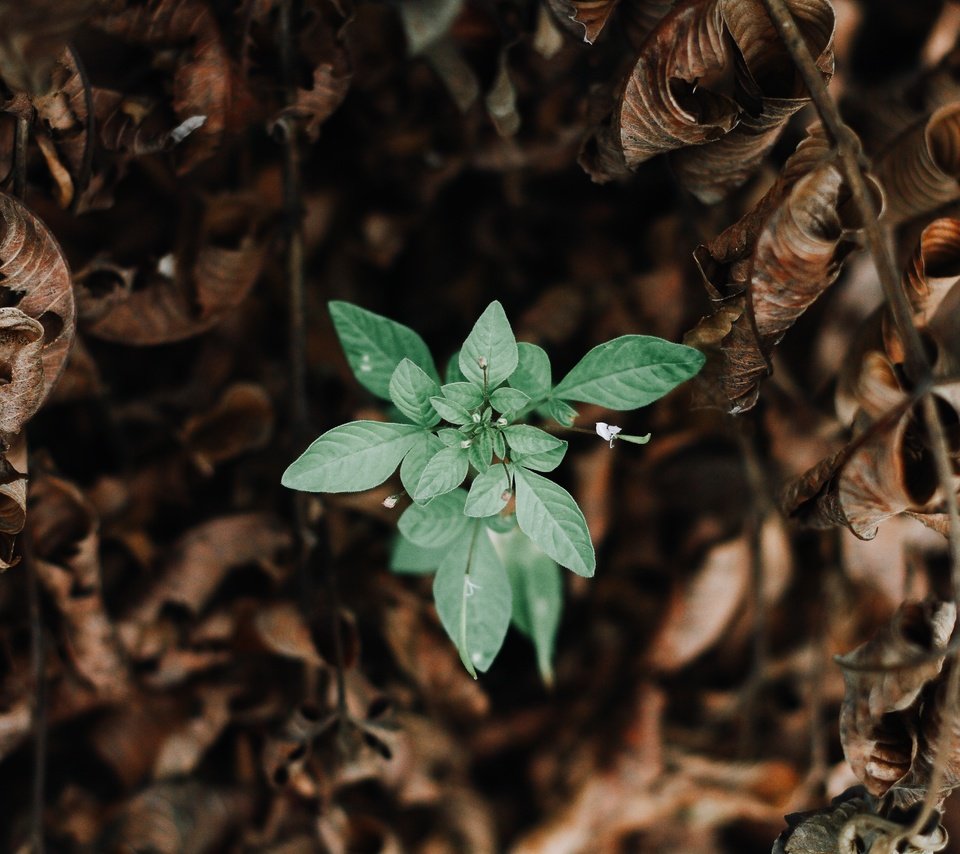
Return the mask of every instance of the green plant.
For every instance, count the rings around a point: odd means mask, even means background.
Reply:
[[[336,331],[357,380],[373,394],[392,402],[405,422],[355,421],[333,428],[314,441],[283,475],[282,483],[291,489],[331,493],[368,490],[386,481],[400,467],[400,481],[412,502],[398,519],[399,535],[390,564],[394,572],[436,573],[433,590],[439,616],[470,674],[487,670],[497,654],[511,622],[534,642],[541,674],[549,682],[553,645],[562,607],[562,585],[558,565],[591,577],[597,561],[584,516],[571,494],[545,476],[561,463],[569,443],[527,422],[532,415],[571,428],[577,413],[567,401],[592,403],[614,410],[629,410],[648,405],[697,373],[705,359],[698,350],[650,336],[626,335],[592,348],[560,382],[553,385],[549,357],[538,345],[517,342],[501,304],[489,304],[448,366],[443,385],[429,351],[420,336],[408,327],[348,303],[335,301],[329,307]],[[595,431],[613,446],[615,440],[644,444],[650,436],[624,436],[618,427],[599,423]],[[394,507],[400,495],[386,499]]]

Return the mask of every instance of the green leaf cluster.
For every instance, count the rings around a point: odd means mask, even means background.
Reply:
[[[399,534],[390,565],[396,572],[435,573],[434,596],[440,618],[469,672],[485,671],[496,657],[511,623],[532,640],[543,679],[550,680],[553,646],[562,608],[561,566],[587,578],[595,573],[596,557],[584,516],[569,492],[546,476],[562,462],[568,442],[528,422],[533,417],[571,426],[577,414],[570,402],[588,402],[616,410],[629,410],[651,403],[697,373],[704,361],[700,351],[649,336],[626,335],[593,348],[555,385],[547,352],[536,345],[517,341],[500,302],[488,305],[448,366],[443,383],[425,342],[410,328],[346,302],[331,302],[329,313],[356,380],[373,394],[391,402],[405,422],[355,421],[332,428],[317,439],[284,472],[282,484],[297,490],[331,493],[368,490],[383,483],[399,468],[401,484],[412,501],[399,518]]]

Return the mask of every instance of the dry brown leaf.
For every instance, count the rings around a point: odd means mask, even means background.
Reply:
[[[268,650],[282,656],[300,660],[309,665],[320,667],[326,664],[317,649],[307,624],[301,612],[292,602],[278,602],[258,608],[253,618],[253,625],[259,639]]]
[[[212,684],[199,688],[198,707],[189,720],[179,727],[170,727],[168,735],[164,738],[154,761],[152,775],[155,780],[188,776],[193,773],[203,756],[225,729],[231,719],[230,700],[236,692],[230,688]]]
[[[746,534],[712,547],[693,579],[676,592],[667,608],[664,620],[651,642],[648,657],[651,667],[670,672],[684,667],[719,641],[743,605],[751,576],[751,547]],[[764,522],[761,535],[761,558],[763,565],[776,566],[781,570],[789,564],[789,544],[779,516],[773,515]],[[762,594],[765,601],[773,601],[781,594],[789,574],[788,570],[768,573],[768,587]]]
[[[193,416],[185,424],[183,430],[183,440],[197,466],[206,473],[212,473],[216,465],[244,453],[264,447],[269,442],[273,429],[274,415],[272,402],[263,387],[250,383],[235,383],[226,389],[215,405],[209,410]]]
[[[241,565],[272,561],[292,546],[292,536],[288,528],[266,513],[248,513],[215,519],[191,529],[175,543],[166,562],[167,566],[150,595],[127,621],[142,625],[153,623],[165,602],[176,603],[197,614],[201,611],[229,571]]]
[[[743,184],[755,173],[790,118],[808,102],[806,89],[788,54],[782,47],[774,29],[760,3],[726,2],[722,8],[727,30],[740,52],[736,59],[736,100],[743,108],[737,125],[721,139],[699,146],[678,151],[672,156],[672,165],[684,186],[705,204],[718,202]],[[799,27],[824,79],[828,81],[833,73],[833,51],[834,13],[830,3],[816,0],[797,0],[790,5]]]
[[[147,6],[133,5],[97,20],[97,25],[112,34],[160,51],[174,50],[177,59],[173,77],[173,109],[181,122],[202,117],[204,121],[184,147],[180,168],[186,171],[214,154],[227,134],[256,123],[262,114],[258,103],[252,96],[228,52],[215,15],[204,0],[160,0]]]
[[[734,319],[721,344],[723,363],[707,375],[718,373],[731,412],[738,413],[751,409],[758,399],[760,382],[771,372],[770,357],[784,335],[817,298],[837,279],[843,259],[855,247],[860,224],[846,204],[846,189],[839,167],[824,149],[822,139],[817,135],[810,137],[787,163],[780,181],[758,202],[756,209],[695,253],[709,291],[717,298],[726,298],[746,288],[741,314]],[[725,326],[739,300],[719,308]],[[714,335],[695,334],[687,340],[712,339]]]
[[[254,806],[252,794],[239,789],[216,787],[204,782],[190,780],[156,784],[131,798],[98,845],[102,850],[121,851],[125,850],[150,851],[160,854],[202,854],[216,849],[230,830],[248,820]]]
[[[6,446],[33,415],[50,393],[64,367],[75,332],[75,315],[72,285],[68,268],[58,244],[45,225],[19,202],[7,195],[0,194],[0,217],[3,223],[3,232],[0,238],[0,290],[7,305],[0,309],[0,373],[6,382],[0,389],[0,436]]]
[[[837,405],[843,419],[851,422],[852,438],[847,447],[807,472],[784,490],[784,505],[788,513],[816,525],[845,525],[862,539],[875,537],[879,521],[908,510],[917,513],[935,512],[939,486],[919,408],[911,405],[899,373],[905,359],[903,346],[889,316],[883,311],[868,319],[854,343],[838,384]],[[940,218],[926,228],[904,273],[904,286],[914,312],[914,322],[935,354],[934,375],[949,377],[956,371],[956,300],[960,299],[960,221]],[[954,382],[934,387],[944,411],[960,406],[960,390]]]
[[[0,76],[10,88],[34,94],[44,94],[51,88],[51,80],[58,57],[76,29],[83,25],[100,4],[100,0],[36,0],[29,3],[9,3],[0,5],[0,30],[3,34],[0,44]]]
[[[60,612],[63,621],[64,643],[76,672],[101,695],[115,697],[124,693],[128,686],[129,675],[113,622],[103,602],[99,550],[99,523],[93,508],[77,488],[65,480],[44,474],[33,478],[30,487],[31,500],[37,504],[32,516],[31,533],[37,574]]]
[[[477,719],[488,713],[490,705],[489,699],[478,682],[470,678],[458,663],[456,653],[441,642],[440,630],[435,621],[429,619],[420,600],[407,592],[395,580],[391,600],[384,605],[384,636],[400,668],[417,684],[427,701],[460,716]]]
[[[871,794],[881,796],[910,771],[917,735],[917,701],[926,685],[940,674],[946,656],[940,656],[914,666],[879,672],[844,669],[846,689],[840,720],[840,733],[845,755],[854,772]],[[844,657],[842,664],[863,666],[892,664],[946,648],[956,621],[956,609],[953,603],[928,600],[923,603],[904,603],[890,622],[872,639]]]
[[[614,121],[626,165],[631,168],[659,154],[692,146],[699,147],[675,159],[675,166],[686,187],[706,203],[718,200],[747,180],[756,169],[789,118],[807,102],[804,86],[759,0],[684,0],[663,18],[642,45],[638,60],[628,80]],[[832,6],[825,0],[792,0],[788,3],[824,77],[829,79],[833,69],[832,39],[834,22]],[[733,98],[723,93],[711,82],[735,65]],[[729,47],[728,36],[736,46],[737,61]]]
[[[22,433],[14,442],[10,449],[0,459],[0,573],[16,564],[20,559],[13,554],[16,534],[23,530],[26,517],[27,489],[27,445],[25,437]]]
[[[345,63],[340,63],[340,68],[329,62],[323,62],[314,67],[312,85],[311,89],[298,89],[293,103],[283,109],[271,123],[272,127],[283,121],[301,122],[309,139],[315,142],[319,137],[321,126],[337,109],[343,101],[349,89],[351,77],[349,70],[342,67]]]
[[[592,45],[597,39],[620,0],[548,0],[549,7],[568,30],[586,43]]]
[[[902,133],[876,161],[876,176],[885,190],[887,218],[892,225],[920,216],[960,197],[960,101],[955,101],[940,108]]]
[[[85,297],[95,318],[87,328],[91,335],[108,340],[137,345],[154,345],[188,338],[209,329],[244,300],[260,274],[268,249],[259,237],[259,227],[268,214],[261,199],[250,194],[227,194],[211,198],[205,208],[198,235],[187,235],[175,254],[166,256],[151,270],[144,270],[145,287],[128,291],[118,287],[109,294],[110,308],[102,314],[103,302],[90,294]]]

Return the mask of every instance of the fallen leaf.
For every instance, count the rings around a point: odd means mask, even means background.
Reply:
[[[696,145],[673,160],[683,184],[705,203],[719,200],[752,176],[791,115],[808,103],[800,77],[759,0],[683,0],[670,11],[642,44],[639,58],[627,81],[615,119],[625,163],[630,169],[659,154]],[[833,66],[832,41],[834,22],[832,7],[824,0],[794,0],[788,3],[825,79],[831,77]],[[728,34],[739,54],[734,73],[734,97],[727,96],[709,82],[731,65],[727,39]]]
[[[890,665],[945,648],[949,641],[956,619],[956,609],[953,603],[928,600],[923,603],[905,603],[875,637],[842,658],[846,691],[840,717],[840,734],[845,756],[857,776],[871,794],[882,796],[911,770],[916,742],[917,702],[925,686],[940,674],[946,654],[912,666],[884,671],[857,670],[850,667]]]
[[[954,102],[940,108],[902,133],[876,160],[876,177],[884,188],[886,200],[886,216],[891,225],[920,216],[960,197],[960,102]]]

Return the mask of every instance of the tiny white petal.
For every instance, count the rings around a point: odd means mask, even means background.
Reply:
[[[596,431],[599,436],[605,440],[612,441],[615,436],[620,433],[622,428],[602,422],[596,422]]]

